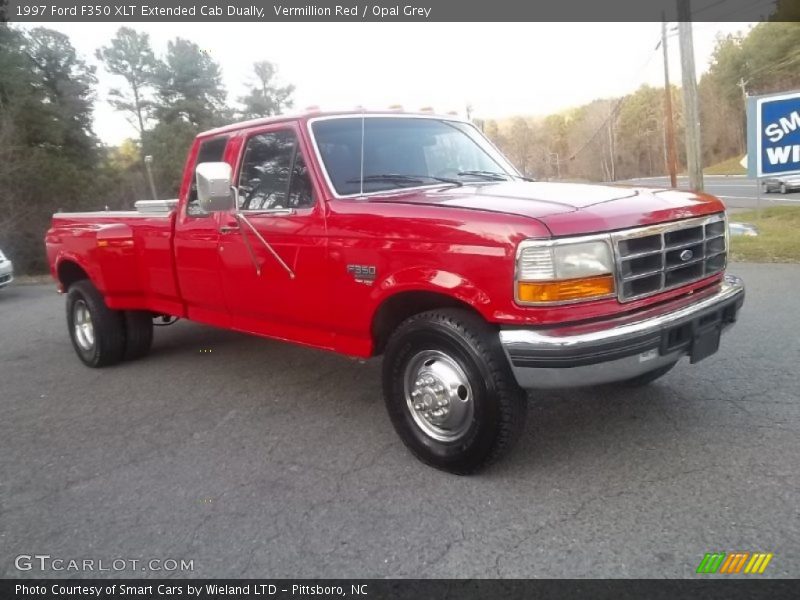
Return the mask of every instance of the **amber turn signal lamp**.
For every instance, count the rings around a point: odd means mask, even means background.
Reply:
[[[596,298],[611,295],[614,291],[614,279],[612,274],[592,277],[559,281],[539,282],[518,282],[518,301],[528,303],[544,303]]]

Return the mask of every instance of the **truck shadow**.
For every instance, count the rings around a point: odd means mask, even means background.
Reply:
[[[154,366],[162,362],[165,369],[182,371],[190,378],[195,373],[246,396],[258,388],[259,398],[239,400],[234,392],[228,400],[244,409],[259,403],[267,404],[278,397],[291,396],[295,411],[314,414],[322,421],[348,416],[341,424],[346,428],[349,420],[353,432],[370,430],[388,442],[396,439],[386,416],[381,395],[380,358],[362,361],[327,352],[190,323],[181,322],[158,330],[150,360]],[[686,373],[680,366],[657,382],[643,388],[633,389],[610,385],[579,389],[532,392],[529,396],[528,420],[517,450],[486,473],[532,472],[571,461],[596,457],[599,450],[624,452],[627,445],[633,450],[664,443],[673,443],[688,415],[684,403],[676,403],[676,391],[671,382],[680,382]],[[414,460],[397,442],[397,451],[410,461]]]
[[[578,389],[529,392],[529,406],[527,426],[517,449],[509,460],[497,466],[498,472],[537,471],[555,469],[579,470],[605,467],[607,463],[635,463],[647,455],[678,456],[682,448],[697,444],[697,430],[707,428],[705,411],[707,406],[727,391],[717,386],[713,396],[702,392],[700,387],[690,380],[688,367],[679,367],[658,381],[640,388],[631,388],[612,384]],[[612,471],[620,466],[615,464]]]

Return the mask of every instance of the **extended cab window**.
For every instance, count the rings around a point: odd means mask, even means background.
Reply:
[[[200,145],[195,166],[204,162],[218,162],[223,161],[224,155],[228,140],[228,136],[223,136],[203,141]],[[197,194],[196,178],[192,178],[187,205],[187,215],[192,216],[206,216],[209,214],[204,212],[200,209]]]
[[[296,134],[290,130],[281,130],[256,135],[248,140],[239,177],[239,206],[241,210],[265,210],[285,208],[305,208],[314,205],[313,191],[306,163],[298,144]]]

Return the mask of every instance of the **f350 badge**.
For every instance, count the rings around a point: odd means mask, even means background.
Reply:
[[[363,265],[349,264],[347,267],[347,272],[351,274],[357,283],[362,283],[368,285],[372,285],[376,278],[377,271],[375,265]]]

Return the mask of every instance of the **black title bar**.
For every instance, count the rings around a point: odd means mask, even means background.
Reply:
[[[729,600],[741,598],[779,600],[796,596],[796,581],[734,578],[704,578],[687,580],[388,580],[362,580],[346,579],[336,580],[230,579],[226,580],[146,579],[15,579],[0,580],[0,597],[4,600],[117,600],[179,600],[191,599],[318,600],[379,600],[390,599],[402,600],[473,599],[536,600],[619,600],[645,598],[649,600],[699,599],[708,600]]]
[[[403,22],[518,22],[589,21],[600,22],[623,21],[662,21],[662,13],[668,21],[727,21],[798,20],[797,0],[468,0],[376,1],[344,0],[337,3],[287,0],[278,2],[265,2],[261,0],[0,0],[6,6],[0,20],[27,22],[133,22],[140,23],[164,21],[177,22],[251,21],[258,22],[377,22],[386,21]],[[566,44],[579,40],[565,40]]]

